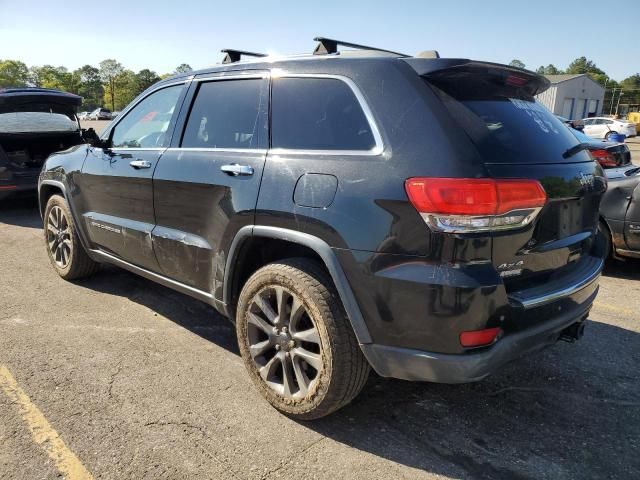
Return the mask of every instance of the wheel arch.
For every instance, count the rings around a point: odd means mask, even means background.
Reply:
[[[60,180],[45,179],[40,181],[38,188],[38,203],[41,217],[43,218],[48,201],[50,197],[56,194],[61,194],[64,198],[68,206],[71,213],[72,219],[77,228],[78,236],[82,245],[90,256],[91,257],[88,240],[83,227],[79,222],[73,205],[70,199],[65,186]]]
[[[56,194],[60,194],[68,201],[65,188],[61,182],[53,180],[44,180],[39,184],[38,196],[39,208],[41,217],[43,217],[45,212],[46,206],[50,197]]]
[[[263,265],[279,258],[304,257],[310,257],[316,259],[326,270],[333,282],[357,339],[360,344],[372,343],[372,340],[356,299],[340,264],[335,254],[329,245],[321,239],[312,235],[297,231],[278,227],[249,225],[242,228],[238,231],[231,245],[224,270],[224,278],[222,287],[223,301],[229,315],[233,315],[237,295],[242,287],[242,281]],[[282,245],[288,245],[287,255],[266,256],[266,261],[253,261],[249,268],[242,268],[249,254],[253,248],[265,248],[255,243],[261,239],[278,242]]]

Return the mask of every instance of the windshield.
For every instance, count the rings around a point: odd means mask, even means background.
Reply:
[[[56,132],[73,132],[78,130],[78,126],[75,119],[65,114],[60,113],[23,111],[25,112],[16,112],[0,113],[0,133],[33,133]]]

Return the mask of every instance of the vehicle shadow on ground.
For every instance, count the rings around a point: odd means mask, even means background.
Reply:
[[[0,199],[0,223],[10,224],[18,226],[38,229],[42,229],[42,221],[39,215],[38,208],[38,200],[35,194],[32,196],[28,196],[17,198],[8,198]]]
[[[119,268],[109,265],[103,265],[97,274],[89,278],[75,282],[80,286],[111,295],[121,296],[146,307],[205,339],[235,354],[239,355],[233,324],[209,305]]]
[[[330,439],[382,458],[420,470],[455,477],[524,479],[529,478],[640,478],[640,462],[636,451],[640,438],[640,387],[637,378],[637,368],[640,361],[640,334],[604,323],[589,321],[584,340],[574,345],[562,343],[509,365],[483,382],[465,385],[445,385],[407,382],[381,378],[373,374],[359,397],[349,406],[324,419],[299,424]],[[143,305],[205,339],[238,355],[234,326],[210,306],[115,267],[105,266],[99,274],[81,282],[81,286],[112,295],[119,295]]]
[[[623,279],[640,279],[640,259],[626,259],[623,261],[619,260],[609,259],[606,263],[602,274],[605,276]]]

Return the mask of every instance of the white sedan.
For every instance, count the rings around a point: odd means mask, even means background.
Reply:
[[[584,122],[584,128],[583,132],[587,135],[594,138],[603,138],[608,140],[611,134],[621,134],[626,136],[624,137],[632,137],[636,135],[636,128],[635,124],[624,120],[617,120],[604,117],[593,117],[581,120]]]

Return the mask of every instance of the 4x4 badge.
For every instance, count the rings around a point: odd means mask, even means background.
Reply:
[[[524,261],[520,260],[521,261],[500,264],[497,268],[501,277],[507,277],[516,276],[521,274],[523,269]]]
[[[580,175],[579,179],[580,183],[583,187],[593,188],[594,184],[594,175],[592,174],[586,174],[581,172]]]

